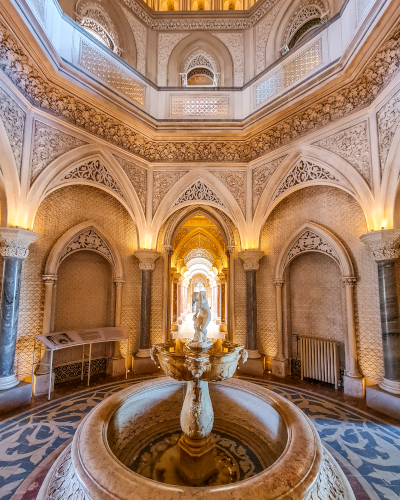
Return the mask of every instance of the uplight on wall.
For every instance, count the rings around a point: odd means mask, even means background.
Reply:
[[[384,220],[382,220],[381,224],[381,228],[383,231],[386,227],[386,221]]]

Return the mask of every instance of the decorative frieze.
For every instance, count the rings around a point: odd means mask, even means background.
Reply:
[[[340,156],[349,162],[362,176],[371,187],[371,177],[370,150],[368,136],[368,129],[367,120],[334,134],[313,144],[328,150]]]
[[[72,240],[68,243],[62,252],[59,259],[59,264],[68,256],[73,253],[80,250],[91,250],[103,255],[112,265],[116,265],[115,264],[114,258],[110,249],[107,244],[102,237],[97,234],[95,230],[89,228],[79,234],[74,236]]]
[[[147,182],[147,170],[143,168],[136,165],[132,162],[122,158],[116,155],[113,155],[116,160],[120,165],[126,174],[130,181],[138,197],[144,213],[146,213]]]
[[[296,257],[300,254],[306,252],[312,251],[316,251],[324,253],[328,255],[334,259],[340,266],[340,261],[339,257],[333,247],[321,236],[317,234],[312,231],[307,230],[293,243],[291,247],[286,256],[284,263],[284,268]]]
[[[113,191],[122,198],[125,198],[117,182],[112,175],[102,163],[98,160],[91,160],[75,168],[67,174],[61,179],[61,182],[66,181],[70,181],[76,179],[93,182],[101,185]]]
[[[220,39],[224,43],[228,49],[232,57],[234,69],[234,86],[239,87],[243,86],[244,80],[244,48],[243,33],[213,33],[213,35]]]
[[[221,170],[219,171],[210,171],[213,175],[219,179],[227,188],[233,196],[237,202],[244,216],[246,216],[245,209],[245,202],[246,196],[245,192],[246,180],[246,171],[225,171]]]
[[[187,202],[194,201],[205,201],[214,203],[219,205],[225,207],[225,206],[218,196],[214,193],[212,189],[210,188],[200,180],[193,184],[187,189],[185,191],[174,204],[174,207]]]
[[[25,113],[0,87],[0,119],[2,120],[13,154],[18,173],[20,175],[22,156],[22,150],[24,134]]]
[[[188,33],[159,33],[158,38],[158,84],[160,86],[167,86],[167,78],[168,62],[171,54],[176,45],[184,38],[190,34]]]
[[[273,174],[285,159],[289,155],[284,155],[269,162],[253,169],[252,174],[252,180],[253,216],[255,212],[260,198],[269,181]]]
[[[32,157],[30,176],[30,185],[34,184],[33,183],[43,170],[53,161],[67,152],[79,147],[88,144],[85,142],[39,121],[35,121],[33,142]]]
[[[153,215],[154,215],[161,202],[166,195],[169,191],[182,177],[188,173],[187,169],[186,171],[153,171],[153,192],[152,211]]]
[[[400,123],[400,90],[377,112],[379,144],[379,150],[381,170],[382,175],[385,168],[389,152],[396,132]]]
[[[372,251],[376,261],[396,259],[400,256],[400,229],[390,229],[392,230],[371,231],[373,232],[366,233],[360,236],[361,241],[369,246]]]
[[[298,185],[321,180],[332,181],[340,181],[333,174],[324,168],[306,160],[300,160],[298,164],[286,175],[276,192],[273,199],[276,199],[290,189]]]

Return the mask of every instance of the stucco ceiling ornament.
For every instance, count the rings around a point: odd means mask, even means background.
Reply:
[[[211,264],[214,263],[215,259],[214,258],[209,251],[203,248],[195,248],[188,252],[184,259],[185,264],[191,260],[197,258],[203,258],[208,260]]]
[[[157,209],[164,198],[169,191],[184,175],[188,173],[188,170],[182,171],[183,170],[173,171],[167,170],[169,171],[153,171],[153,192],[152,209],[153,217]]]
[[[333,152],[346,160],[358,171],[371,187],[371,174],[370,151],[368,136],[368,128],[367,121],[362,122],[314,143],[313,144]]]
[[[352,82],[315,102],[310,102],[300,110],[290,116],[256,134],[246,141],[205,141],[171,142],[151,140],[112,116],[99,110],[89,102],[77,98],[62,88],[54,85],[44,78],[5,25],[0,22],[0,58],[3,71],[33,105],[84,129],[101,138],[142,157],[151,162],[156,161],[174,162],[201,161],[223,162],[232,161],[251,161],[324,126],[370,105],[385,86],[398,74],[400,51],[400,29],[398,25],[379,48],[359,76]]]
[[[59,259],[59,264],[68,256],[73,253],[80,250],[91,250],[101,254],[114,266],[115,264],[114,258],[110,249],[107,244],[102,237],[98,235],[96,231],[90,228],[74,236],[72,240],[68,243],[62,252]]]
[[[214,193],[212,189],[208,187],[205,183],[199,180],[186,189],[185,191],[174,204],[174,207],[187,202],[194,201],[206,201],[210,202],[215,203],[224,207],[225,206],[218,196]]]
[[[0,88],[0,119],[2,120],[13,154],[18,173],[20,174],[22,158],[22,152],[24,133],[25,116],[27,115],[25,113],[18,104],[13,100]]]
[[[147,170],[137,165],[132,162],[120,157],[116,155],[113,155],[114,157],[121,166],[129,179],[138,197],[143,210],[144,214],[146,213],[147,181]]]
[[[332,181],[340,181],[333,174],[324,168],[306,160],[300,160],[298,164],[287,174],[275,193],[274,200],[290,189],[298,185],[321,180]]]
[[[32,157],[30,176],[30,184],[31,186],[41,172],[53,161],[67,152],[87,144],[87,142],[81,140],[46,124],[35,120],[34,131]]]
[[[104,165],[98,160],[91,160],[75,168],[66,175],[62,177],[61,182],[74,180],[76,179],[86,181],[90,181],[108,188],[113,191],[122,198],[124,198],[123,194],[118,184]]]
[[[274,6],[268,14],[257,24],[256,29],[256,75],[263,71],[266,67],[266,47],[268,39],[271,29],[272,25],[276,18],[278,13],[282,6],[281,1],[278,4]]]
[[[340,265],[340,260],[336,252],[330,244],[321,236],[311,231],[307,230],[293,243],[291,247],[286,256],[284,263],[284,268],[296,257],[300,254],[311,251],[316,251],[321,252],[327,254],[331,257]]]
[[[269,181],[273,174],[285,159],[289,155],[285,155],[280,157],[266,163],[253,169],[252,174],[252,189],[253,211],[253,215],[254,215],[260,198]]]
[[[379,143],[379,152],[381,168],[381,173],[383,173],[387,160],[391,145],[392,145],[395,134],[399,127],[400,121],[400,89],[390,100],[381,107],[377,114]]]

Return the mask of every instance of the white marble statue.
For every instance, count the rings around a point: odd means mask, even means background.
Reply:
[[[194,334],[193,342],[207,342],[207,327],[211,320],[211,313],[205,291],[193,293],[192,298],[195,301],[196,309],[193,317],[194,321],[195,336]]]

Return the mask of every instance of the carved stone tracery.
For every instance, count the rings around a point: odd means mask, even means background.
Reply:
[[[245,193],[246,177],[246,171],[210,171],[216,177],[226,186],[237,202],[244,216],[246,215],[245,211],[245,201],[246,197]]]
[[[136,165],[132,162],[122,158],[116,155],[113,155],[114,157],[121,166],[129,179],[138,197],[144,213],[146,213],[147,182],[147,171],[143,168]]]
[[[188,171],[178,171],[153,171],[153,193],[152,210],[153,216],[164,198],[169,191]]]
[[[340,267],[340,261],[339,257],[333,247],[321,236],[312,231],[307,230],[293,243],[291,247],[286,256],[284,263],[284,268],[296,257],[300,254],[306,252],[312,251],[316,251],[324,253],[328,255],[334,259]]]
[[[379,150],[381,169],[382,175],[385,168],[390,149],[396,132],[398,129],[400,122],[400,89],[390,100],[381,107],[377,114],[379,143]]]
[[[199,180],[187,188],[184,192],[175,203],[174,206],[175,207],[181,204],[192,201],[206,201],[214,203],[219,205],[225,207],[224,203],[220,199],[213,191],[212,189],[208,187],[205,183]]]
[[[252,183],[253,215],[254,215],[260,198],[269,181],[273,174],[285,159],[289,155],[284,155],[265,164],[260,166],[253,169],[252,174]]]
[[[73,253],[77,251],[84,250],[89,250],[94,251],[100,254],[106,258],[114,267],[115,265],[115,261],[112,253],[110,249],[107,244],[102,237],[98,235],[96,231],[90,228],[74,236],[72,240],[68,243],[62,252],[59,259],[59,264],[68,256]]]
[[[24,127],[26,114],[0,87],[0,118],[3,123],[11,148],[14,158],[18,174],[20,174],[22,158],[22,152],[24,133]]]
[[[282,42],[281,46],[287,46],[295,33],[305,24],[310,20],[316,18],[321,18],[321,15],[325,13],[327,9],[323,3],[319,0],[307,0],[302,2],[293,14],[288,22],[282,37]]]

